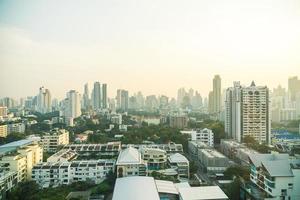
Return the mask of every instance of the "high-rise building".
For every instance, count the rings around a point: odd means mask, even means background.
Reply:
[[[219,75],[215,75],[214,79],[213,80],[213,112],[216,113],[220,113],[221,109],[221,79]]]
[[[182,103],[183,99],[187,94],[184,88],[180,88],[179,90],[178,88],[177,97],[177,105],[180,107]]]
[[[107,84],[102,84],[102,106],[103,108],[107,108]]]
[[[94,85],[93,93],[92,97],[93,101],[93,109],[95,109],[96,110],[101,108],[101,86],[99,82],[95,82]]]
[[[37,111],[41,113],[47,113],[52,111],[52,108],[51,103],[52,105],[51,99],[51,95],[49,90],[44,88],[45,87],[41,87],[39,90],[39,94],[37,96]]]
[[[269,89],[265,86],[256,86],[254,82],[248,87],[242,87],[239,82],[235,82],[234,87],[228,88],[226,92],[225,113],[225,131],[228,137],[236,140],[239,142],[241,142],[245,136],[250,136],[260,143],[270,143],[271,126],[270,119],[270,110]]]
[[[296,99],[297,94],[300,93],[300,81],[297,76],[293,76],[295,77],[290,77],[288,80],[288,90],[290,95],[290,99],[293,101],[297,100]]]
[[[128,92],[127,90],[119,89],[117,91],[117,98],[116,96],[117,102],[117,109],[119,109],[123,111],[127,111],[128,109],[129,101]]]
[[[67,97],[65,101],[65,117],[70,118],[74,118],[72,119],[79,117],[81,114],[81,106],[80,95],[77,91],[73,90],[71,90],[67,93]]]
[[[83,107],[84,109],[88,109],[90,106],[90,102],[89,91],[88,84],[87,82],[84,86],[83,102]]]
[[[208,97],[208,111],[209,113],[213,113],[214,111],[213,103],[214,103],[213,93],[214,92],[210,91]]]
[[[0,117],[6,117],[8,113],[8,111],[7,107],[3,106],[0,106]]]

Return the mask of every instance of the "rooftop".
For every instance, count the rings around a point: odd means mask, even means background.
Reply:
[[[169,161],[172,163],[187,162],[187,163],[189,162],[186,157],[179,153],[176,153],[171,155],[170,154]]]
[[[209,200],[224,199],[228,199],[228,198],[224,192],[217,186],[204,186],[200,187],[179,187],[178,189],[182,200]]]
[[[141,157],[141,155],[136,148],[130,146],[126,149],[121,151],[118,157],[117,161],[117,165],[128,164],[140,164],[142,162]]]
[[[130,177],[118,178],[116,181],[112,200],[123,200],[127,199],[130,200],[160,200],[157,190],[155,182],[153,177],[145,177],[137,176],[135,177]]]

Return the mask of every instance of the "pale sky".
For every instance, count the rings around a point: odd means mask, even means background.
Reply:
[[[204,97],[212,87],[212,79],[215,74],[220,74],[223,88],[231,86],[233,81],[239,81],[248,86],[253,79],[259,85],[266,85],[272,88],[280,84],[287,88],[287,80],[289,76],[300,75],[300,0],[151,0],[111,0],[107,1],[95,0],[0,0],[0,97],[8,96],[17,98],[27,96],[36,95],[39,87],[43,85],[50,90],[53,96],[63,98],[68,90],[75,89],[82,93],[85,82],[90,82],[90,90],[94,81],[108,84],[109,97],[114,97],[118,88],[128,89],[131,94],[140,90],[145,94],[163,94],[176,97],[177,89],[181,87],[192,88],[199,91]]]

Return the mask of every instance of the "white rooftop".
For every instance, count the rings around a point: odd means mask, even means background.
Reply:
[[[186,157],[179,153],[175,153],[175,154],[170,155],[169,160],[171,163],[176,163],[185,162],[189,162]]]
[[[118,178],[116,181],[112,200],[160,200],[157,190],[155,182],[153,177],[147,177],[138,176],[134,177],[130,177]]]
[[[177,194],[178,194],[177,188],[175,186],[173,182],[169,181],[159,180],[155,180],[156,186],[159,193]]]
[[[116,165],[133,164],[138,164],[142,163],[141,156],[141,155],[136,148],[130,146],[128,148],[121,151],[118,157]]]
[[[224,192],[217,186],[204,186],[200,187],[179,187],[178,189],[182,200],[209,200],[224,199],[228,199],[228,198]]]

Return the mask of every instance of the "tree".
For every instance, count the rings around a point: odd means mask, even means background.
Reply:
[[[11,133],[5,138],[0,138],[0,144],[4,144],[19,140],[24,139],[25,139],[26,136],[24,134],[20,133]]]
[[[225,192],[229,199],[232,200],[239,200],[240,194],[240,187],[242,183],[242,181],[238,177],[234,179],[233,182],[225,186]]]
[[[255,144],[256,142],[256,141],[252,136],[248,135],[247,135],[243,138],[243,142],[247,144]]]
[[[11,191],[8,195],[8,199],[15,200],[38,200],[40,199],[38,195],[39,189],[39,188],[38,184],[34,181],[25,181],[27,182],[22,182]]]
[[[229,167],[225,170],[224,175],[226,178],[233,179],[235,177],[240,177],[244,179],[245,181],[249,181],[250,179],[250,169],[247,167],[242,166],[238,165],[237,165]]]

